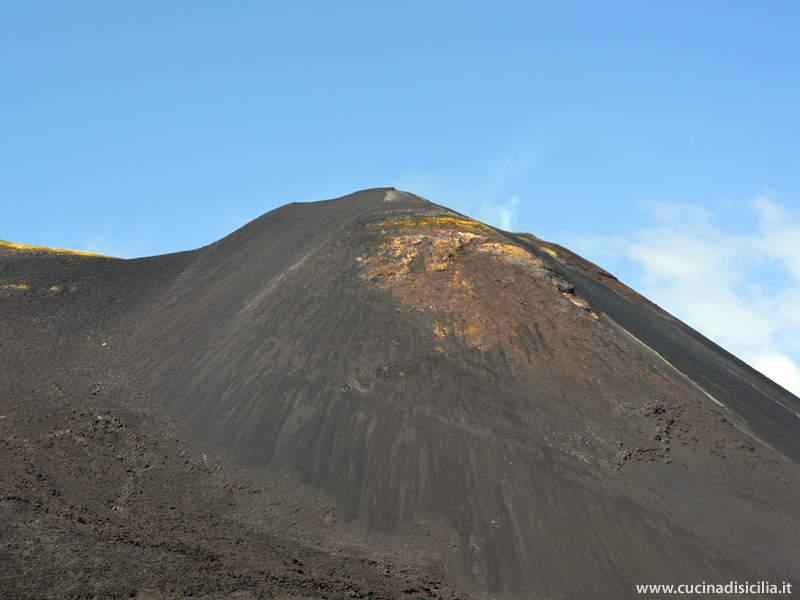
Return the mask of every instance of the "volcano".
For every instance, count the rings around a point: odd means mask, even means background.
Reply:
[[[289,204],[266,214],[214,244],[187,252],[130,261],[7,244],[0,246],[1,397],[0,590],[4,598],[180,597],[451,598],[634,598],[639,585],[761,585],[749,597],[782,597],[800,573],[800,400],[587,260],[532,235],[502,231],[406,192],[382,187],[323,202]],[[727,597],[703,586],[690,597]]]

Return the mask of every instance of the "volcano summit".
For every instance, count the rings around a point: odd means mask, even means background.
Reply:
[[[497,230],[411,194],[384,187],[324,202],[285,205],[200,250],[132,261],[10,245],[0,246],[2,357],[0,509],[0,590],[6,597],[200,597],[441,598],[637,598],[637,584],[723,584],[749,581],[792,582],[800,572],[800,400],[586,260],[533,236]]]

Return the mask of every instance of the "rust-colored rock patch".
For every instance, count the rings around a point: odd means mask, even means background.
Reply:
[[[510,292],[521,286],[534,288],[549,301],[564,309],[577,310],[580,317],[595,317],[586,301],[576,295],[572,286],[559,274],[527,250],[501,239],[489,228],[475,221],[440,218],[416,221],[408,220],[377,224],[379,240],[375,254],[357,257],[361,265],[361,277],[374,286],[389,290],[411,310],[431,313],[435,319],[434,332],[440,338],[450,335],[460,336],[468,345],[484,348],[505,344],[531,316],[528,303]]]

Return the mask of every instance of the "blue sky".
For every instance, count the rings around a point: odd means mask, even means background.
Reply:
[[[489,222],[563,244],[606,267],[628,284],[800,394],[800,320],[794,308],[800,298],[800,98],[800,6],[797,2],[237,2],[9,2],[0,2],[0,240],[137,257],[208,245],[257,216],[287,202],[327,199],[368,187],[396,186]]]

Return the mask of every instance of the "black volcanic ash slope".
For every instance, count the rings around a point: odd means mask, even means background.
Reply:
[[[798,400],[584,259],[532,236],[498,231],[406,193],[380,188],[325,202],[289,205],[265,215],[216,244],[188,253],[128,261],[0,245],[0,596],[14,598],[301,596],[394,598],[513,597],[524,598],[635,597],[635,584],[783,580],[794,582],[799,565]]]
[[[432,600],[454,598],[454,579],[439,555],[414,540],[443,539],[433,526],[379,538],[340,521],[331,499],[290,477],[261,470],[242,471],[180,437],[180,427],[136,381],[114,365],[132,326],[148,315],[160,297],[197,256],[197,251],[129,261],[0,243],[0,596],[4,599],[57,598],[221,598],[310,597],[340,600],[356,597],[390,600],[416,590]]]
[[[379,188],[324,202],[287,205],[258,219],[217,243],[200,250],[124,342],[119,364],[181,418],[192,439],[254,469],[294,472],[310,485],[335,497],[343,520],[360,522],[369,532],[402,531],[443,520],[459,556],[463,583],[474,592],[527,597],[634,597],[636,583],[725,582],[732,580],[792,580],[800,565],[800,515],[797,423],[798,399],[758,376],[678,322],[645,309],[632,293],[579,269],[568,254],[534,238],[497,231],[412,195]]]

